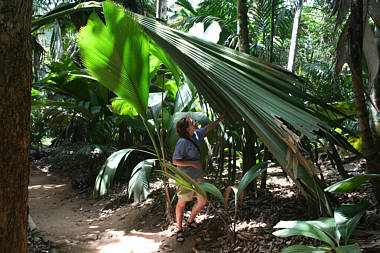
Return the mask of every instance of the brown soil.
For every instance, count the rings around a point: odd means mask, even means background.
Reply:
[[[108,210],[104,208],[107,201],[84,198],[73,190],[70,181],[62,176],[50,173],[46,170],[33,167],[30,175],[29,192],[29,202],[30,214],[39,229],[47,232],[53,237],[53,243],[60,252],[82,253],[87,252],[111,252],[115,253],[120,252],[190,252],[194,244],[190,237],[182,244],[176,244],[173,226],[162,228],[165,221],[162,210],[156,210],[150,199],[140,205],[128,204],[114,210]]]

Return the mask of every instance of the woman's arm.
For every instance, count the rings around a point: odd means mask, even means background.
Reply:
[[[224,120],[224,115],[221,115],[218,119],[208,125],[205,126],[205,130],[206,134],[212,129],[220,122],[223,120]]]
[[[201,162],[199,161],[185,161],[181,159],[174,159],[173,157],[173,165],[180,166],[184,167],[189,166],[196,168],[201,168]]]

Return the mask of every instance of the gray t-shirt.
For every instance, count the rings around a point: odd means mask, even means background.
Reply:
[[[201,141],[205,136],[206,132],[205,128],[201,128],[196,130],[191,138],[199,148],[198,150],[194,143],[189,140],[185,138],[179,138],[174,151],[173,155],[173,159],[179,159],[185,161],[200,161],[200,153],[199,151],[201,147]],[[189,176],[194,179],[200,178],[203,174],[203,168],[195,168],[191,166],[178,166],[178,168],[184,172]]]

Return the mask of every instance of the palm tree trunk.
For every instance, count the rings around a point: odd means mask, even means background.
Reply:
[[[363,36],[363,4],[361,0],[351,0],[351,16],[349,32],[350,48],[350,59],[349,57],[350,68],[352,72],[352,82],[358,119],[359,123],[359,128],[362,139],[363,154],[366,159],[368,173],[380,173],[380,159],[378,151],[375,147],[373,138],[372,137],[369,122],[369,112],[368,114],[366,103],[362,77],[362,58]],[[380,180],[374,180],[372,183],[374,187],[374,193],[376,198],[380,203]]]
[[[245,0],[237,0],[237,19],[238,17],[237,23],[238,21],[237,31],[239,39],[239,51],[249,54],[249,46],[248,25],[248,19],[247,12],[248,14],[247,1]]]
[[[302,8],[303,8],[303,4],[302,0],[300,0],[299,3],[298,7],[297,7],[294,19],[292,34],[290,47],[288,60],[288,64],[287,69],[292,72],[294,72],[294,68],[295,58],[297,48],[298,34],[299,26],[301,18]]]
[[[157,0],[156,3],[156,17],[157,19],[166,20],[167,10],[167,0]]]
[[[0,251],[12,253],[27,253],[27,238],[28,216],[27,206],[28,200],[29,166],[30,126],[32,65],[31,38],[32,0],[21,0],[7,1],[1,0],[0,5],[0,64],[1,68],[0,75],[0,90],[3,97],[0,101],[0,116],[1,120],[0,137],[0,152],[1,156],[0,165]]]

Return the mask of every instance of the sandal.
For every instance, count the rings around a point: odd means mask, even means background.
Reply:
[[[184,236],[184,231],[181,229],[177,231],[176,234],[176,241],[179,243],[183,243],[185,239]]]
[[[191,231],[193,229],[197,229],[199,226],[195,221],[194,219],[192,222],[188,222],[187,225],[187,226]]]

